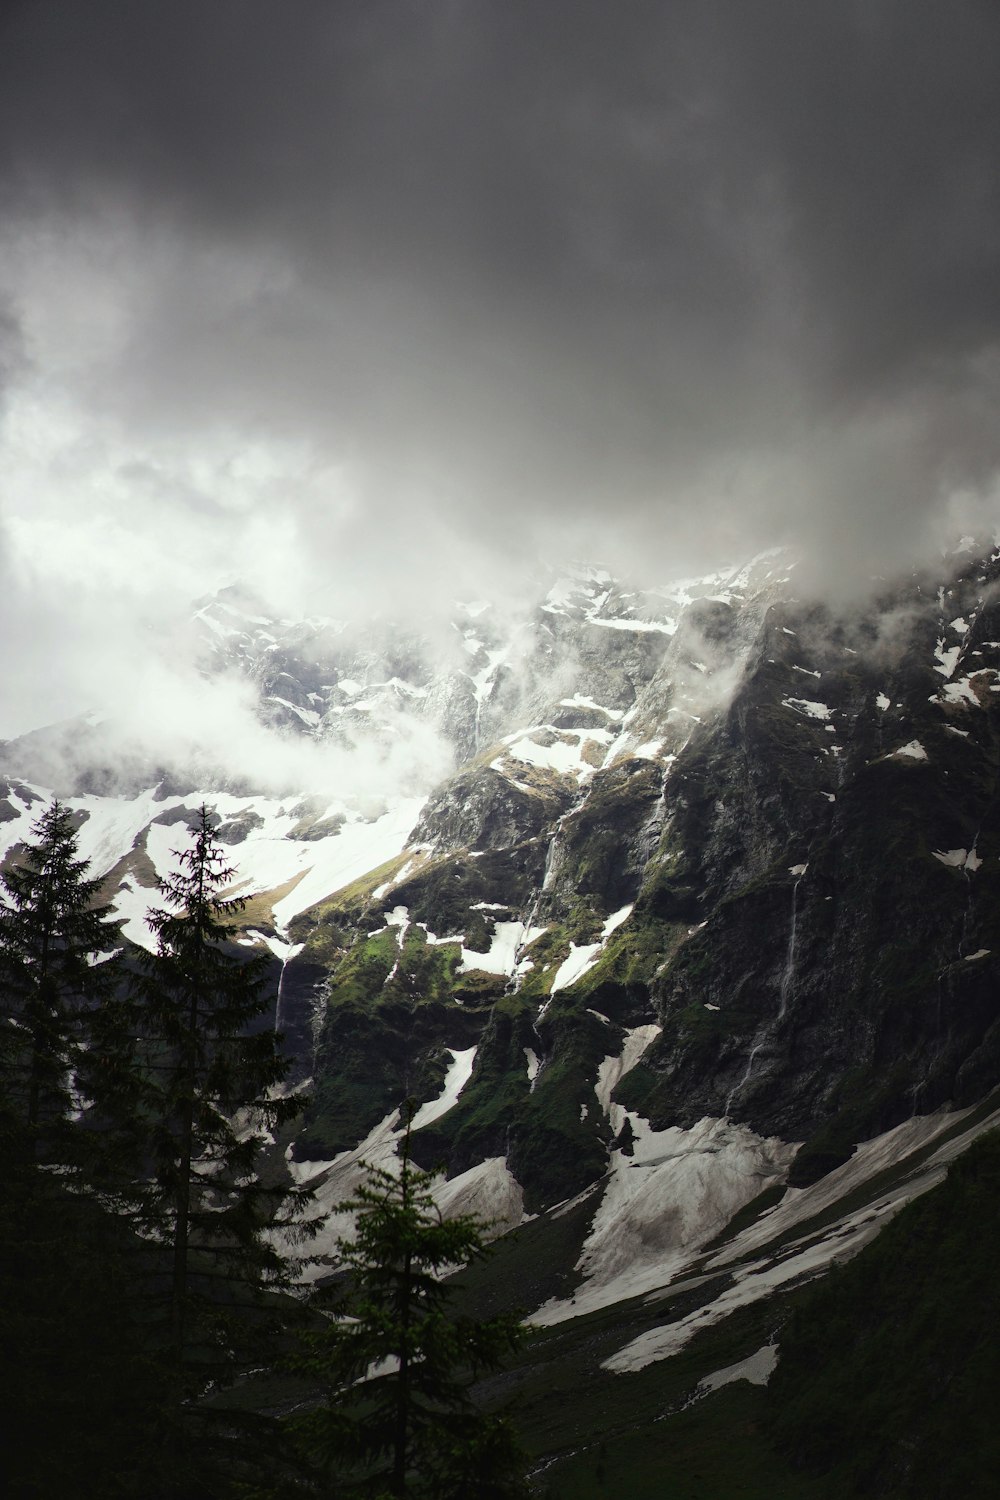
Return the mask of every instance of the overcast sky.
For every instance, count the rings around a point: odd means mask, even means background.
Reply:
[[[948,529],[1000,523],[1000,5],[988,0],[230,0],[4,0],[0,16],[0,618],[8,644],[0,734],[90,684],[99,643],[103,675],[131,670],[122,645],[174,603],[241,574],[285,606],[327,610],[475,595],[510,583],[527,561],[584,555],[639,569],[648,582],[790,541],[839,587],[928,551]]]

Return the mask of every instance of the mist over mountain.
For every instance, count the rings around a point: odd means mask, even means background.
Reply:
[[[942,24],[933,5],[672,5],[668,12],[595,4],[354,5],[303,6],[292,20],[269,2],[146,6],[34,0],[5,7],[0,27],[0,400],[0,567],[4,633],[19,642],[5,689],[5,711],[40,694],[52,719],[89,706],[89,662],[98,652],[116,671],[124,649],[191,598],[243,577],[283,614],[370,615],[373,607],[421,618],[443,597],[530,596],[524,565],[590,556],[648,586],[788,543],[814,592],[866,594],[871,577],[933,558],[955,536],[996,524],[996,453],[997,21],[992,8],[968,0]],[[38,722],[20,710],[7,734]]]
[[[308,1104],[267,1149],[274,1181],[311,1183],[331,1211],[378,1165],[398,1161],[404,1099],[417,1102],[412,1147],[446,1216],[472,1210],[492,1222],[497,1253],[467,1281],[474,1309],[524,1307],[535,1330],[528,1354],[483,1399],[517,1390],[540,1495],[734,1494],[931,1496],[974,1495],[988,1464],[975,1395],[955,1377],[955,1340],[926,1333],[936,1322],[976,1327],[956,1280],[974,1251],[957,1232],[951,1269],[924,1238],[990,1189],[999,1069],[1000,379],[1000,10],[983,2],[690,0],[659,6],[596,0],[350,0],[282,6],[271,0],[13,0],[0,19],[0,855],[15,864],[50,798],[65,802],[133,965],[155,942],[145,917],[204,803],[245,905],[232,950],[267,957],[269,1012]],[[929,1318],[914,1335],[929,1378],[897,1381],[869,1313],[906,1227]],[[835,1431],[852,1431],[851,1390],[900,1392],[889,1451],[871,1456],[875,1395],[853,1467],[813,1428],[825,1402]],[[823,1277],[816,1325],[858,1337],[779,1421],[772,1405],[810,1360],[806,1287]],[[332,1212],[312,1278],[334,1279],[344,1216]],[[973,1456],[941,1479],[964,1432]]]
[[[417,1099],[411,1147],[417,1161],[441,1170],[434,1193],[444,1213],[478,1212],[500,1237],[490,1299],[525,1306],[536,1329],[565,1328],[584,1388],[627,1380],[673,1389],[677,1357],[711,1390],[725,1348],[765,1382],[801,1287],[864,1247],[999,1118],[1000,1022],[996,1007],[1000,641],[1000,544],[964,537],[936,569],[888,579],[865,600],[832,606],[798,593],[795,557],[776,549],[743,565],[640,589],[592,564],[564,568],[522,613],[480,598],[453,604],[446,631],[392,620],[278,616],[245,587],[227,587],[192,607],[185,635],[197,672],[143,729],[148,689],[124,679],[97,712],[9,740],[0,750],[2,850],[12,859],[51,794],[62,797],[77,825],[79,847],[119,917],[127,953],[153,944],[144,916],[205,802],[246,903],[237,941],[271,958],[271,1016],[310,1102],[275,1144],[270,1170],[315,1187],[319,1207],[334,1208],[363,1182],[366,1162],[392,1163],[399,1148],[401,1099]],[[337,1213],[319,1234],[314,1280],[336,1271]]]

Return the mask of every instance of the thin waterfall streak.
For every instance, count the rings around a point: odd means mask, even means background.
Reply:
[[[785,964],[780,987],[780,1000],[777,1020],[781,1021],[785,1016],[793,982],[795,966],[797,926],[797,893],[802,876],[795,881],[793,888],[791,926]]]
[[[274,1029],[275,1033],[280,1033],[282,1029],[283,989],[287,959],[283,959],[281,965],[281,969],[279,974],[275,1005],[275,1016]]]
[[[745,1072],[743,1076],[730,1091],[727,1097],[724,1108],[724,1117],[728,1118],[732,1102],[745,1086],[751,1077],[756,1056],[764,1044],[764,1037],[756,1041],[749,1055]]]
[[[793,886],[791,924],[784,969],[781,980],[779,1009],[774,1026],[785,1017],[794,979],[797,935],[797,896],[802,877],[800,874]],[[751,1049],[743,1076],[733,1087],[727,1096],[723,1114],[728,1118],[733,1101],[751,1079],[756,1057],[764,1045],[768,1034],[766,1030],[754,1043]]]
[[[965,957],[968,946],[968,929],[972,905],[972,876],[981,862],[976,853],[982,825],[980,824],[976,831],[962,869],[966,884],[966,896],[958,947],[958,959]]]

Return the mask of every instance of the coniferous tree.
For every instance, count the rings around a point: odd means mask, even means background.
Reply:
[[[338,1249],[348,1277],[327,1327],[307,1337],[308,1352],[293,1362],[298,1370],[323,1382],[328,1392],[327,1404],[306,1413],[295,1422],[304,1446],[332,1482],[331,1493],[339,1497],[432,1497],[436,1500],[504,1500],[526,1494],[518,1450],[506,1421],[479,1409],[468,1391],[476,1376],[497,1369],[518,1342],[523,1328],[514,1316],[483,1320],[457,1313],[452,1306],[453,1291],[442,1277],[488,1254],[481,1222],[471,1215],[444,1220],[428,1189],[432,1178],[411,1164],[409,1136],[414,1106],[409,1100],[398,1174],[374,1167],[355,1198],[337,1206],[356,1215],[355,1239],[340,1239]]]
[[[232,917],[243,909],[243,899],[220,894],[236,873],[213,838],[208,810],[201,806],[191,845],[175,852],[180,868],[158,884],[164,904],[146,919],[157,938],[157,951],[144,960],[135,982],[140,1058],[144,1079],[142,1110],[148,1139],[149,1179],[137,1187],[136,1217],[144,1228],[169,1246],[171,1264],[169,1289],[170,1341],[179,1363],[187,1359],[192,1308],[206,1315],[215,1328],[214,1342],[232,1353],[233,1322],[224,1309],[239,1304],[238,1322],[263,1290],[287,1285],[294,1271],[290,1243],[315,1231],[318,1223],[302,1219],[310,1195],[305,1190],[266,1186],[257,1175],[258,1157],[273,1128],[297,1114],[302,1102],[280,1092],[289,1064],[279,1052],[275,1033],[266,1025],[268,966],[263,958],[238,956],[231,948]],[[205,1343],[204,1316],[197,1335]]]
[[[69,810],[55,799],[31,827],[35,842],[28,845],[21,859],[0,874],[0,993],[7,1023],[3,1052],[12,1109],[31,1140],[35,1155],[66,1158],[69,1136],[68,1121],[82,1065],[86,1071],[88,1039],[102,1005],[111,999],[120,974],[112,956],[120,945],[119,927],[111,918],[111,907],[98,901],[100,881],[89,877],[89,862],[78,857],[77,837]]]
[[[165,907],[151,916],[159,947],[128,991],[117,963],[106,960],[120,936],[77,849],[71,813],[55,801],[33,827],[34,841],[0,883],[0,1148],[0,1281],[17,1301],[1,1298],[0,1379],[19,1432],[5,1443],[11,1492],[34,1497],[74,1485],[82,1495],[143,1496],[163,1500],[224,1500],[273,1470],[286,1485],[286,1458],[276,1423],[192,1401],[250,1353],[264,1362],[275,1357],[272,1338],[290,1318],[289,1304],[269,1308],[259,1293],[289,1280],[293,1263],[283,1246],[306,1229],[296,1221],[309,1195],[264,1187],[254,1173],[266,1130],[298,1111],[301,1101],[275,1096],[286,1070],[266,1021],[266,962],[244,960],[228,946],[228,917],[243,905],[219,894],[231,876],[202,807],[193,846],[180,854],[180,872],[160,884]],[[72,1458],[47,1441],[53,1421],[74,1449]]]

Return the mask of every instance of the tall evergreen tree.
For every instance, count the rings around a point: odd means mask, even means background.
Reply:
[[[330,1324],[308,1338],[308,1352],[294,1363],[299,1370],[325,1383],[329,1400],[296,1420],[304,1446],[330,1477],[336,1497],[423,1497],[435,1500],[506,1500],[526,1494],[518,1451],[506,1422],[479,1409],[468,1391],[476,1376],[497,1369],[521,1337],[521,1324],[510,1315],[481,1320],[455,1312],[445,1274],[481,1259],[487,1252],[482,1225],[473,1215],[444,1220],[429,1191],[430,1176],[415,1168],[410,1159],[410,1127],[414,1106],[409,1100],[398,1174],[375,1167],[355,1198],[338,1206],[356,1215],[355,1238],[337,1243],[348,1276]]]
[[[32,826],[33,841],[20,859],[0,874],[0,995],[8,1024],[3,1049],[15,1115],[32,1139],[36,1155],[65,1156],[74,1083],[86,1058],[85,1043],[102,1003],[110,1000],[120,973],[111,958],[120,944],[119,928],[111,918],[111,907],[98,901],[100,881],[89,877],[89,862],[78,857],[77,836],[69,809],[54,799]]]
[[[316,1228],[301,1218],[310,1195],[304,1190],[263,1184],[257,1174],[258,1158],[271,1130],[299,1112],[301,1101],[280,1092],[289,1064],[280,1054],[274,1031],[266,1025],[268,966],[264,958],[240,956],[232,950],[233,916],[243,909],[243,899],[220,894],[236,873],[213,838],[208,808],[201,806],[191,845],[174,853],[180,868],[159,883],[163,906],[149,913],[148,922],[157,939],[157,951],[145,960],[135,983],[141,1059],[146,1080],[142,1107],[148,1130],[150,1175],[136,1213],[147,1229],[169,1245],[171,1261],[169,1299],[171,1344],[179,1361],[186,1358],[192,1307],[208,1314],[217,1327],[217,1341],[231,1347],[232,1329],[218,1335],[225,1303],[243,1302],[243,1312],[263,1290],[287,1284],[292,1273],[290,1258],[279,1246]]]
[[[180,871],[160,884],[164,908],[151,915],[159,946],[128,988],[117,963],[101,960],[118,945],[119,932],[78,854],[71,814],[54,802],[33,827],[34,841],[0,882],[0,1118],[0,1280],[16,1299],[0,1299],[0,1376],[18,1432],[7,1443],[10,1492],[36,1497],[73,1482],[73,1458],[46,1443],[43,1420],[56,1421],[86,1472],[75,1485],[82,1495],[147,1495],[152,1500],[216,1500],[246,1492],[271,1471],[282,1486],[295,1480],[276,1423],[195,1399],[248,1358],[267,1363],[297,1304],[260,1295],[291,1277],[286,1240],[305,1231],[296,1220],[309,1194],[262,1186],[255,1172],[266,1131],[301,1108],[299,1100],[277,1097],[286,1068],[266,1019],[267,962],[246,960],[230,945],[228,916],[243,904],[219,895],[232,873],[211,837],[207,811],[202,807],[192,847],[179,853]],[[72,1176],[41,1169],[52,1161],[74,1166]],[[19,1302],[15,1287],[29,1277]]]

